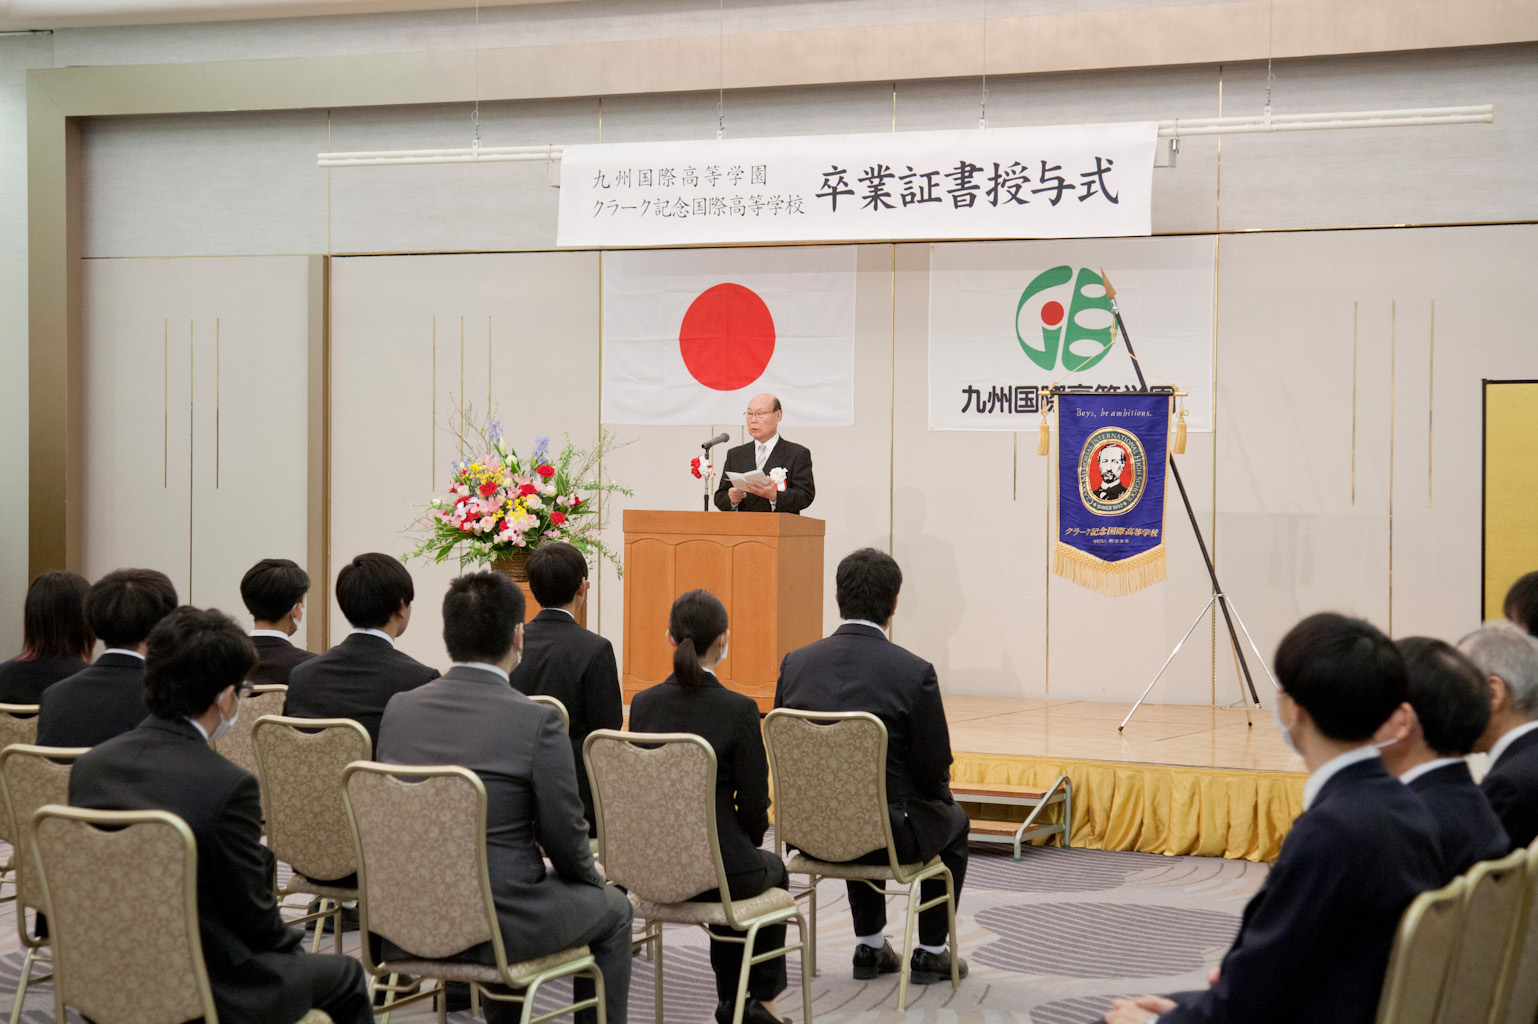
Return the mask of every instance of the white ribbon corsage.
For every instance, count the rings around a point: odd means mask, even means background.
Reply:
[[[786,490],[786,470],[782,467],[775,467],[768,472],[771,479],[775,484],[776,490],[782,492]]]

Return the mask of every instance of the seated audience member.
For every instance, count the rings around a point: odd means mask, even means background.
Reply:
[[[47,688],[41,696],[37,742],[42,745],[66,747],[90,747],[136,727],[148,714],[144,698],[145,642],[152,629],[177,606],[176,590],[167,576],[152,569],[120,569],[107,574],[90,587],[85,600],[86,622],[107,649],[91,666]]]
[[[768,769],[757,704],[753,699],[724,688],[712,670],[725,657],[729,643],[727,612],[719,600],[706,590],[693,590],[674,600],[667,635],[675,648],[673,672],[665,681],[636,695],[631,706],[630,729],[635,732],[700,734],[717,754],[716,823],[720,849],[732,899],[745,899],[788,884],[786,868],[777,853],[760,847],[768,827],[769,792]],[[788,987],[784,955],[750,966],[743,1024],[779,1024],[781,1018],[773,1000]],[[719,1003],[714,1014],[718,1024],[731,1024],[744,949],[743,943],[711,941],[709,947]],[[784,946],[786,925],[780,924],[759,930],[754,953]],[[695,901],[719,902],[718,888],[694,896]],[[716,926],[711,929],[721,935],[743,937],[729,928]]]
[[[782,662],[774,706],[825,712],[866,711],[883,720],[888,733],[887,790],[895,846],[903,863],[926,862],[937,855],[952,873],[958,905],[967,869],[968,816],[955,802],[948,787],[952,753],[935,667],[886,639],[902,582],[901,569],[889,555],[867,547],[844,557],[836,571],[836,596],[843,625],[828,637],[791,652]],[[852,964],[854,979],[869,979],[899,970],[901,960],[884,937],[886,899],[863,882],[853,881],[846,884],[857,942]],[[947,912],[943,901],[919,914],[919,946],[911,957],[911,981],[929,985],[950,977]],[[921,884],[923,902],[945,895],[944,880],[936,878]],[[860,862],[886,864],[888,856],[885,849],[860,858]],[[968,974],[964,958],[958,965],[961,976]]]
[[[1463,638],[1458,645],[1486,678],[1491,696],[1490,722],[1474,749],[1489,753],[1490,767],[1480,785],[1508,833],[1513,848],[1526,847],[1538,836],[1538,647],[1533,639],[1513,626],[1504,623],[1486,626]]]
[[[1538,636],[1538,570],[1524,575],[1517,580],[1508,591],[1503,602],[1503,611],[1510,623],[1531,636]]]
[[[1439,829],[1444,866],[1448,880],[1469,870],[1476,862],[1503,857],[1511,848],[1506,832],[1482,790],[1474,783],[1464,758],[1486,730],[1490,713],[1490,691],[1479,668],[1443,640],[1410,636],[1395,643],[1406,663],[1412,715],[1406,715],[1393,733],[1394,742],[1380,748],[1385,767],[1421,797],[1431,811]]]
[[[303,718],[348,718],[358,721],[368,731],[374,750],[378,749],[381,715],[392,696],[419,686],[439,676],[438,671],[397,650],[394,643],[409,625],[414,589],[411,576],[399,559],[383,553],[360,554],[339,572],[336,583],[337,602],[353,629],[341,643],[291,669],[283,714]]]
[[[376,760],[399,765],[457,764],[476,772],[487,788],[487,856],[491,887],[509,960],[519,961],[551,954],[576,945],[589,945],[604,979],[607,1021],[625,1024],[629,989],[631,905],[622,893],[606,885],[592,855],[568,740],[558,710],[530,700],[508,684],[522,647],[523,594],[503,575],[480,571],[457,578],[443,601],[443,638],[454,664],[445,676],[391,698],[384,715]],[[483,1000],[488,1024],[518,1020],[517,1005]],[[464,951],[460,958],[470,962],[493,963],[490,942]],[[575,979],[577,998],[592,996],[592,981]],[[595,1008],[577,1014],[579,1024],[597,1021]]]
[[[587,562],[579,550],[566,542],[540,546],[528,558],[529,585],[542,610],[525,625],[523,655],[511,678],[512,685],[522,693],[554,696],[565,705],[570,719],[569,733],[581,799],[592,835],[596,835],[592,798],[582,756],[584,739],[596,729],[621,729],[624,722],[621,691],[614,652],[610,641],[577,624],[575,616],[585,602],[589,587]]]
[[[1417,895],[1446,882],[1436,824],[1424,802],[1389,774],[1372,742],[1376,732],[1409,696],[1404,661],[1390,640],[1367,622],[1329,613],[1306,617],[1283,638],[1274,661],[1280,688],[1273,713],[1286,741],[1300,754],[1311,772],[1303,793],[1303,807],[1263,885],[1244,910],[1238,934],[1207,991],[1117,1001],[1104,1019],[1110,1024],[1204,1022],[1373,1024],[1395,932],[1403,911]]]
[[[260,561],[245,574],[240,583],[241,598],[253,619],[254,629],[249,633],[258,656],[258,664],[248,680],[253,685],[287,685],[291,668],[316,656],[311,652],[295,647],[289,638],[296,633],[304,613],[304,602],[311,584],[307,573],[290,559],[267,558]]]
[[[181,606],[164,619],[149,637],[144,689],[150,715],[142,723],[78,758],[70,775],[70,804],[96,810],[164,810],[183,818],[195,836],[197,851],[197,900],[202,952],[221,1024],[287,1024],[318,1007],[339,1024],[368,1024],[373,1020],[361,965],[353,957],[304,953],[301,932],[283,923],[274,895],[275,858],[261,842],[261,811],[257,779],[210,749],[208,741],[224,734],[237,718],[243,680],[257,660],[250,641],[233,621],[217,611]],[[157,926],[144,922],[146,941]]]
[[[41,574],[29,586],[25,599],[23,617],[23,650],[19,656],[0,665],[0,703],[38,705],[42,693],[52,684],[86,669],[95,639],[85,618],[84,601],[90,585],[81,575],[65,571],[49,571]]]

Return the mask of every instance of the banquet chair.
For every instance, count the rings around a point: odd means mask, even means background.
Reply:
[[[1441,889],[1421,893],[1406,909],[1397,928],[1376,1017],[1377,1024],[1435,1024],[1449,968],[1456,950],[1465,915],[1467,880],[1460,876]]]
[[[240,713],[234,725],[227,734],[211,744],[216,751],[238,766],[255,776],[259,775],[252,737],[256,721],[263,716],[281,715],[288,686],[281,684],[262,684],[254,687],[250,695],[240,699]]]
[[[38,705],[28,705],[0,703],[0,749],[13,744],[32,744],[36,741]],[[0,814],[0,840],[10,845],[10,851],[4,863],[0,863],[0,886],[10,883],[14,888],[9,895],[0,896],[0,903],[17,898],[14,890],[17,849],[4,814]]]
[[[1533,1024],[1538,1018],[1538,839],[1525,850],[1524,882],[1520,908],[1502,974],[1502,982],[1490,1020],[1494,1024]]]
[[[905,897],[907,904],[898,993],[898,1011],[905,1011],[918,912],[945,902],[948,916],[952,988],[959,988],[959,951],[957,943],[955,885],[950,872],[937,856],[926,863],[901,864],[893,837],[886,793],[887,732],[883,721],[868,712],[809,712],[780,708],[767,714],[762,725],[773,785],[776,840],[798,850],[787,864],[788,872],[809,875],[807,886],[795,891],[796,899],[806,898],[813,933],[812,970],[815,974],[816,887],[822,877],[862,882],[879,892]],[[933,877],[943,877],[947,893],[926,903],[921,902],[920,883]],[[849,863],[877,850],[886,852],[887,864]],[[888,879],[903,887],[895,891],[884,888]]]
[[[530,700],[556,708],[560,713],[565,731],[569,734],[570,730],[570,716],[567,708],[560,699],[550,695],[538,694],[528,696]]]
[[[521,1024],[533,1024],[596,1006],[599,1024],[605,1024],[604,981],[586,945],[526,961],[509,963],[490,886],[486,848],[487,795],[477,774],[459,766],[404,766],[365,761],[348,765],[343,774],[343,797],[353,838],[361,897],[359,904],[362,930],[409,952],[406,956],[376,960],[369,942],[362,943],[363,964],[387,996],[381,1024],[387,1024],[392,1009],[441,995],[444,981],[468,981],[480,998],[522,1003]],[[535,995],[547,981],[585,974],[594,981],[595,996],[534,1016]],[[397,999],[406,989],[386,978],[396,974],[439,980],[439,987]],[[485,964],[454,959],[459,953],[490,942],[495,963]],[[446,999],[438,998],[438,1020],[447,1021]],[[493,992],[486,985],[506,985],[513,993]]]
[[[637,918],[646,922],[637,942],[646,943],[654,966],[654,1007],[657,1024],[663,1024],[663,923],[692,924],[702,926],[711,941],[743,944],[745,949],[735,995],[733,1024],[743,1020],[750,966],[795,950],[805,951],[809,937],[806,923],[789,891],[776,887],[744,900],[731,898],[716,827],[716,755],[710,744],[700,736],[685,733],[647,734],[604,729],[590,733],[584,744],[584,760],[592,785],[601,861],[609,881],[627,889]],[[759,953],[751,953],[758,933],[764,926],[795,920],[799,941]],[[809,972],[802,970],[802,1001],[806,1024],[812,1021]],[[720,902],[694,902],[689,898],[712,889],[719,890]],[[742,937],[721,935],[709,930],[710,924],[745,933]]]
[[[315,879],[342,879],[356,872],[355,852],[342,798],[342,774],[348,763],[370,759],[371,741],[363,726],[350,719],[304,719],[265,714],[251,725],[250,740],[256,761],[268,845],[275,857],[293,868],[292,877],[275,892],[280,903],[289,896],[302,894],[319,898],[319,909],[289,921],[293,924],[316,923],[311,952],[318,951],[327,920],[333,924],[335,953],[342,953],[341,904],[359,899],[357,886],[341,886]]]
[[[214,1024],[219,1020],[203,958],[197,904],[197,861],[194,835],[182,819],[165,811],[94,811],[48,804],[34,814],[30,839],[55,951],[55,1020],[64,1022],[67,1005],[100,1024],[178,1024],[196,1018]],[[296,1024],[330,1024],[331,1018],[321,1010],[311,1010]]]
[[[1467,883],[1463,926],[1457,948],[1450,966],[1437,1018],[1438,1024],[1475,1024],[1489,1020],[1496,999],[1512,933],[1519,915],[1526,872],[1526,850],[1516,850],[1504,858],[1477,863],[1463,876]]]
[[[51,960],[49,936],[28,931],[26,910],[44,913],[44,906],[30,841],[34,813],[45,804],[67,804],[69,776],[74,760],[89,749],[45,747],[27,744],[13,744],[0,751],[0,790],[3,794],[7,821],[13,841],[17,897],[15,907],[18,939],[26,951],[9,1020],[13,1024],[19,1021],[26,992],[30,985],[50,980],[53,974],[31,977],[32,965],[39,959]]]

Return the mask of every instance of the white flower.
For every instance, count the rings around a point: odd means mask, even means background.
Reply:
[[[769,471],[770,478],[777,484],[783,483],[787,475],[786,470],[782,467],[775,467]]]
[[[544,504],[537,494],[527,496],[525,500],[527,507],[531,509],[544,509]]]

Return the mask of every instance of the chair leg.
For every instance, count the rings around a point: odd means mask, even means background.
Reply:
[[[649,922],[648,926],[654,930],[651,945],[654,975],[654,1002],[655,1024],[664,1024],[664,963],[662,937],[662,927],[660,922]]]
[[[29,947],[25,956],[11,1014],[9,1020],[9,1024],[15,1024],[19,1021],[23,1005],[24,997],[30,982],[31,969],[37,954],[37,947]],[[18,904],[18,912],[25,913],[24,909]],[[59,986],[55,985],[56,991]]]
[[[904,947],[900,969],[898,1004],[899,1013],[905,1011],[907,994],[910,981],[912,953],[915,941],[916,909],[920,901],[920,883],[916,881],[908,886],[907,906],[904,929]]]
[[[605,982],[602,973],[595,964],[591,969],[594,982],[594,992],[596,1000],[597,1020],[599,1024],[607,1024]]]
[[[55,1016],[55,1021],[61,1024],[67,1020],[65,1003],[61,988],[55,983],[54,990]]]
[[[471,984],[470,988],[471,996],[471,1014],[472,1018],[482,1018],[482,1013],[480,1003],[480,987],[476,984]]]
[[[310,950],[311,954],[318,953],[327,918],[323,916],[315,918],[313,924],[315,929]],[[323,898],[318,901],[318,913],[324,915],[330,902]]]
[[[810,926],[809,939],[807,953],[811,975],[816,978],[818,969],[817,964],[817,885],[820,879],[813,874],[810,878],[810,894],[808,904],[808,918]]]
[[[734,1002],[733,1024],[741,1024],[745,1009],[750,968],[759,925],[756,921],[748,927],[744,939],[744,944],[736,995]]]
[[[437,1017],[439,1024],[447,1024],[447,998],[446,981],[442,979],[438,979],[438,992],[434,1000],[437,1007]]]
[[[946,892],[951,970],[951,981],[953,989],[959,988],[960,977],[959,968],[960,959],[959,952],[959,944],[956,921],[956,912],[957,908],[953,877],[948,867],[944,872]]]
[[[812,1001],[810,986],[810,972],[807,963],[809,937],[814,939],[815,935],[809,935],[806,919],[798,913],[795,918],[802,944],[803,965],[802,974],[802,988],[803,1016],[806,1024],[811,1024],[813,1018],[811,1005]]]
[[[391,1008],[395,999],[395,988],[399,975],[395,973],[390,973],[387,978],[386,984],[387,988],[385,1000],[383,1006],[383,1013],[380,1018],[380,1024],[390,1024]]]

